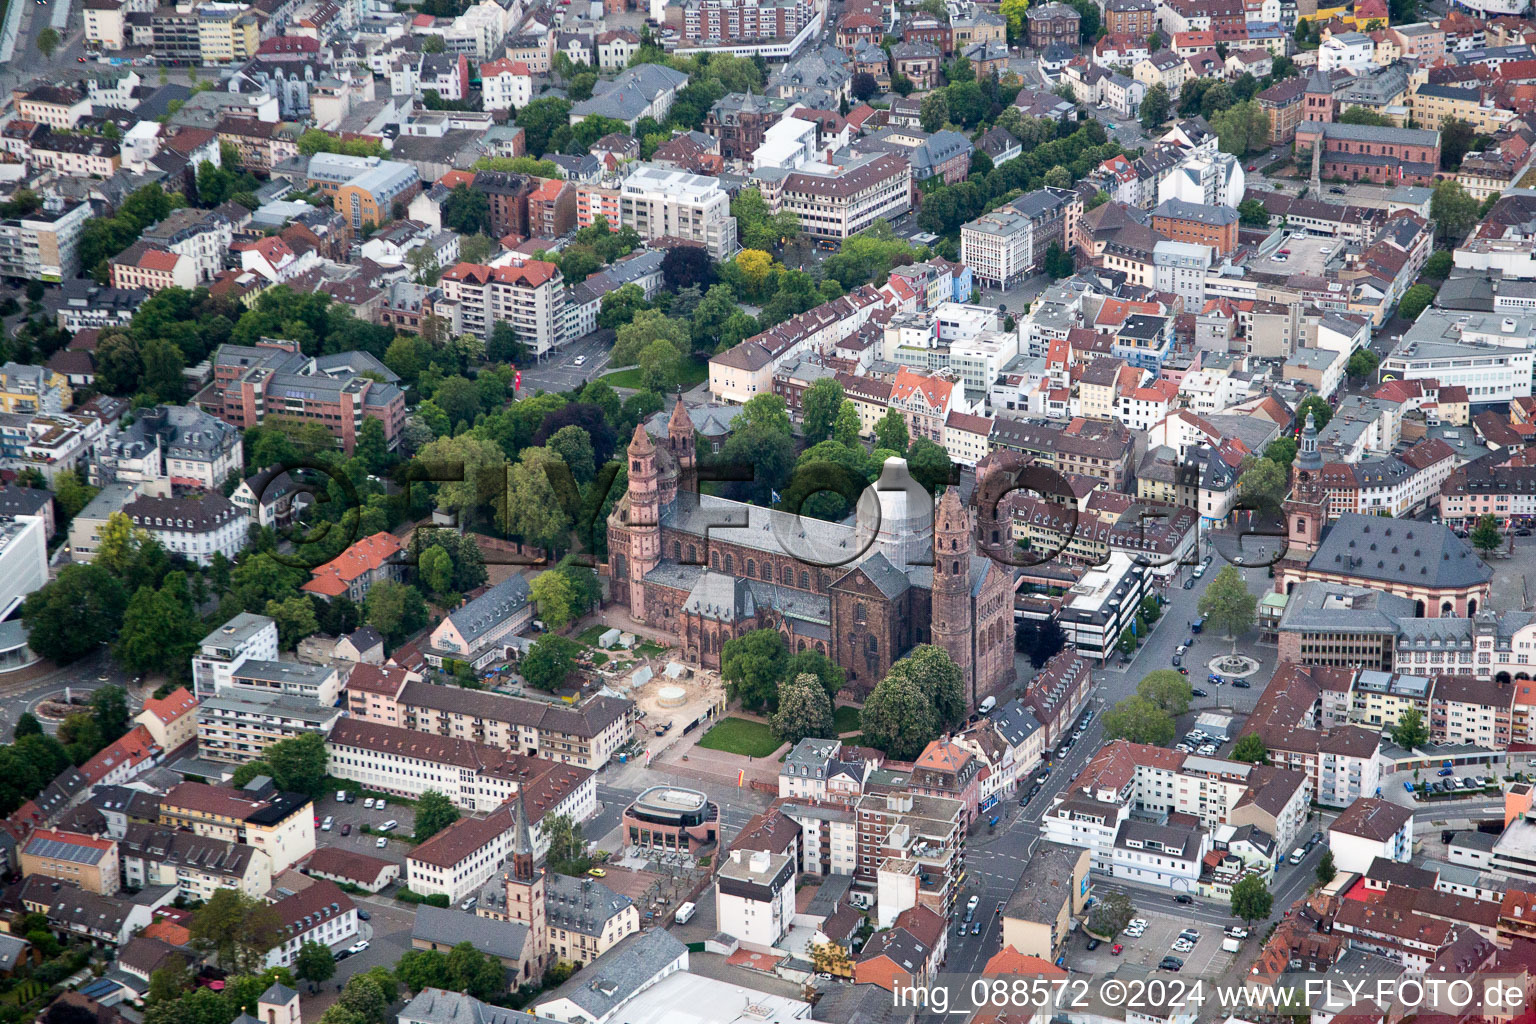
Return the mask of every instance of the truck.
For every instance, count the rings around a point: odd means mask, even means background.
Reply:
[[[674,922],[679,925],[685,924],[691,919],[695,912],[696,908],[695,904],[691,902],[685,902],[679,906],[674,915]]]
[[[1239,951],[1241,943],[1239,939],[1231,937],[1223,938],[1222,947],[1222,951],[1235,953]]]

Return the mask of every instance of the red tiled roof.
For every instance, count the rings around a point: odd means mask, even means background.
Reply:
[[[96,754],[79,768],[80,773],[92,782],[98,782],[124,763],[140,763],[153,759],[164,752],[155,742],[146,727],[140,725]]]
[[[169,724],[197,707],[200,702],[184,687],[179,687],[163,698],[148,698],[144,704],[144,710],[152,714],[161,721]]]
[[[303,590],[328,596],[339,596],[347,591],[349,583],[367,572],[373,571],[384,565],[389,559],[403,550],[399,539],[385,530],[354,543],[330,562],[312,571],[313,578],[302,586]]]

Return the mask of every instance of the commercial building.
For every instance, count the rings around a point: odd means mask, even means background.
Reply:
[[[715,879],[715,900],[718,931],[737,937],[745,948],[766,951],[778,947],[789,929],[795,910],[794,902],[795,883],[798,873],[794,857],[760,850],[733,849],[728,860],[721,864]]]
[[[424,653],[429,663],[439,666],[445,658],[465,662],[477,670],[507,656],[508,640],[525,630],[532,621],[533,611],[527,579],[520,575],[514,575],[448,614],[431,633]]]
[[[1002,910],[1002,946],[1053,963],[1064,950],[1074,919],[1084,911],[1090,891],[1088,849],[1042,840],[1036,847],[1015,888]]]
[[[1505,402],[1530,395],[1533,352],[1531,339],[1536,332],[1536,317],[1474,313],[1427,309],[1405,333],[1389,355],[1382,362],[1381,373],[1403,380],[1437,380],[1441,387],[1465,387],[1469,402],[1474,406]]]
[[[782,176],[761,174],[761,190],[772,211],[787,210],[795,215],[804,234],[814,237],[841,240],[868,227],[878,219],[892,220],[911,209],[912,170],[908,161],[895,154],[884,153],[832,167],[804,167]]]
[[[720,817],[720,809],[702,793],[673,786],[653,786],[637,796],[624,812],[622,824],[626,831],[626,845],[642,849],[654,849],[686,853],[717,842]]]
[[[194,406],[160,405],[139,410],[133,423],[125,429],[105,435],[95,446],[91,469],[92,482],[147,483],[166,480],[170,485],[211,491],[221,488],[232,474],[242,471],[244,463],[240,433],[230,425]]]
[[[1069,640],[1083,656],[1105,662],[1112,656],[1121,637],[1134,623],[1142,600],[1148,594],[1151,573],[1131,555],[1122,551],[1112,551],[1102,567],[1089,570],[1070,588],[1058,615],[1058,623]]]
[[[1047,186],[1025,195],[963,226],[961,233],[961,262],[970,266],[979,283],[1006,288],[1040,271],[1051,243],[1055,243],[1064,251],[1070,247],[1065,239],[1070,237],[1069,222],[1081,213],[1081,198],[1074,191]]]
[[[90,204],[82,202],[50,202],[28,214],[0,219],[0,276],[48,282],[66,281],[80,274],[79,241],[91,213]]]
[[[192,670],[195,695],[200,698],[212,696],[232,685],[234,674],[248,659],[274,663],[278,656],[278,634],[275,620],[267,616],[242,612],[202,639],[199,652],[193,655]]]

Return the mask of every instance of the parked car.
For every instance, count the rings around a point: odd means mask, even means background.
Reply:
[[[956,937],[964,937],[967,931],[967,927],[965,921],[960,921],[957,926]]]
[[[363,921],[367,921],[371,920],[371,914],[367,911],[362,909],[358,909],[357,914],[359,919]]]
[[[348,948],[348,952],[354,954],[358,954],[367,950],[370,946],[369,940],[360,940]]]
[[[1090,951],[1095,950],[1101,945],[1101,941],[1099,939],[1090,937],[1087,941],[1085,948]]]
[[[1201,932],[1192,928],[1189,928],[1182,931],[1179,937],[1192,942],[1198,941]]]
[[[1182,585],[1182,588],[1186,590],[1192,589],[1195,581],[1191,578],[1192,579],[1186,579]]]
[[[1173,956],[1167,956],[1162,959],[1158,966],[1159,970],[1178,972],[1182,969],[1184,962],[1181,958]]]
[[[1111,955],[1117,956],[1121,954],[1123,950],[1123,945],[1119,943],[1115,943],[1111,949]]]
[[[365,798],[364,805],[365,809],[373,809],[375,805],[375,802],[373,798]]]
[[[1193,904],[1193,897],[1188,894],[1181,893],[1174,896],[1175,902],[1182,904]]]
[[[375,845],[379,850],[387,847],[388,840],[384,837],[381,836],[377,838]]]
[[[1249,933],[1247,929],[1242,927],[1233,926],[1226,929],[1224,933],[1228,937],[1240,939],[1246,939]]]
[[[1449,767],[1438,770],[1437,775],[1441,777],[1446,777],[1452,775],[1455,771]]]
[[[327,815],[325,818],[321,826],[322,831],[331,831],[334,823],[334,817]]]
[[[1251,684],[1248,680],[1234,680],[1232,684],[1234,688],[1245,689],[1251,688]]]
[[[1182,662],[1181,655],[1175,654],[1171,659],[1171,664],[1175,667],[1181,666]]]
[[[343,836],[350,836],[352,829],[350,823],[345,823],[341,826],[340,833]]]
[[[1202,689],[1197,688],[1193,688],[1191,692],[1193,696],[1203,698],[1208,696],[1208,692]]]
[[[980,935],[982,924],[980,920],[975,920],[972,925],[972,935]]]

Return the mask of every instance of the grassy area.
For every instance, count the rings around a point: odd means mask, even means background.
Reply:
[[[752,757],[764,757],[770,755],[781,745],[766,724],[733,717],[728,717],[721,720],[700,739],[698,745],[705,748],[724,751]]]
[[[599,623],[589,627],[581,633],[575,638],[577,642],[590,646],[596,646],[600,637],[609,628]]]
[[[837,734],[841,734],[859,729],[861,721],[859,708],[845,705],[836,708],[834,714],[834,726]]]
[[[684,391],[693,388],[707,379],[708,370],[706,361],[691,357],[683,362],[679,382]],[[614,372],[604,375],[601,380],[616,388],[640,389],[644,387],[642,370],[636,366],[629,369]]]
[[[636,654],[642,656],[654,656],[662,653],[670,648],[650,641],[646,641],[639,644],[635,649]]]

